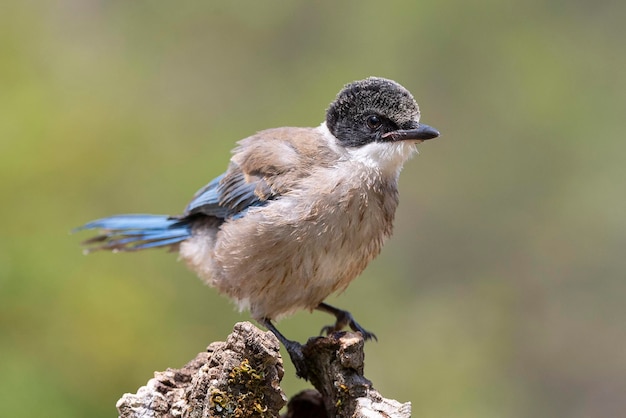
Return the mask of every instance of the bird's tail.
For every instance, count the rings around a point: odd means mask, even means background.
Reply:
[[[191,236],[191,220],[173,218],[165,215],[130,214],[128,215],[117,215],[93,221],[75,229],[75,231],[97,229],[101,229],[102,233],[83,242],[86,254],[98,250],[125,251],[133,251],[159,247],[173,246]]]

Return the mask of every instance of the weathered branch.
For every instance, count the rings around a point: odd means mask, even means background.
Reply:
[[[160,418],[178,417],[185,418],[216,417],[278,417],[287,400],[280,386],[284,372],[282,359],[279,352],[279,342],[272,333],[261,331],[249,322],[235,324],[234,329],[225,342],[216,342],[209,345],[206,352],[199,353],[196,358],[180,369],[169,369],[164,372],[159,372],[134,394],[126,394],[116,403],[121,418],[155,417]],[[364,361],[363,340],[359,333],[337,333],[328,337],[311,338],[303,349],[309,372],[309,379],[317,390],[306,390],[296,395],[290,400],[285,418],[315,417],[410,417],[411,410],[410,403],[401,404],[397,401],[383,398],[363,375]]]

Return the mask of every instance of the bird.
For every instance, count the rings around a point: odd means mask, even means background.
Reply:
[[[364,329],[348,311],[337,308],[324,302],[329,295],[343,291],[380,252],[385,241],[391,236],[398,199],[398,178],[404,163],[417,152],[416,144],[440,136],[436,129],[420,122],[420,110],[412,94],[396,81],[380,77],[371,77],[346,84],[327,108],[325,120],[316,127],[285,127],[263,130],[238,142],[225,172],[211,181],[196,193],[181,215],[126,214],[107,217],[86,223],[76,230],[99,230],[99,234],[83,242],[87,253],[99,250],[126,252],[165,247],[178,252],[180,258],[207,284],[234,301],[241,311],[248,310],[252,318],[272,332],[285,347],[294,365],[298,376],[306,379],[307,372],[301,344],[287,338],[277,329],[275,322],[300,310],[319,310],[335,316],[335,323],[322,328],[322,333],[330,334],[348,327],[362,334],[365,340],[376,339],[375,334]]]

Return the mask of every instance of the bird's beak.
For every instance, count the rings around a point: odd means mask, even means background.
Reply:
[[[414,140],[422,141],[435,138],[440,135],[439,131],[432,127],[425,124],[419,124],[417,128],[413,129],[399,130],[388,132],[382,135],[382,139],[383,138],[389,141]]]

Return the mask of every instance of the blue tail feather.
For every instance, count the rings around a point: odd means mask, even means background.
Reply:
[[[90,222],[76,229],[75,231],[82,230],[101,229],[103,233],[83,242],[86,247],[86,252],[101,250],[126,251],[133,251],[151,248],[171,246],[180,242],[190,237],[192,233],[190,219],[177,219],[164,215],[132,214],[128,215],[118,215],[100,219]]]

